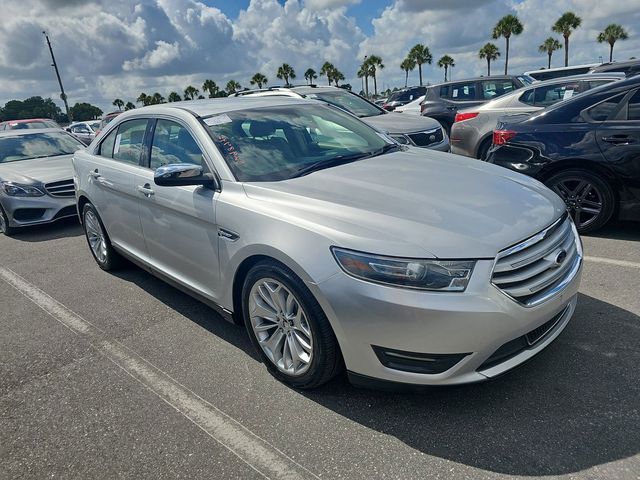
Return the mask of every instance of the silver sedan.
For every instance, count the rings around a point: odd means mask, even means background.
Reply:
[[[330,105],[302,99],[266,96],[259,98],[232,98],[151,106],[121,114],[85,149],[74,155],[77,202],[90,250],[101,269],[114,270],[125,257],[217,309],[226,319],[244,324],[253,343],[271,374],[297,388],[311,388],[327,382],[345,367],[354,383],[391,382],[444,385],[486,380],[507,371],[539,353],[560,334],[575,311],[582,264],[582,245],[561,198],[539,182],[505,169],[429,149],[400,146],[355,117]]]
[[[485,158],[492,142],[492,134],[498,120],[501,116],[535,112],[572,96],[596,87],[625,78],[623,74],[587,74],[550,80],[545,82],[539,82],[520,89],[479,106],[459,111],[451,128],[451,151],[458,154],[481,159]]]
[[[32,129],[0,132],[0,232],[10,236],[20,227],[48,223],[67,217],[76,216],[74,187],[72,179],[71,155],[78,149],[84,147],[77,139],[60,129]]]

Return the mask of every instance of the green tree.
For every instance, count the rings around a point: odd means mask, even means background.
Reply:
[[[103,111],[99,108],[88,103],[76,103],[74,106],[70,107],[70,111],[71,115],[75,121],[83,121],[97,119],[102,115]]]
[[[597,41],[600,43],[608,42],[610,46],[609,62],[612,62],[613,50],[615,44],[617,40],[624,40],[628,39],[628,34],[621,25],[617,24],[609,24],[603,31],[598,34]]]
[[[122,99],[116,98],[111,104],[117,107],[119,111],[121,111],[125,104]]]
[[[305,72],[303,77],[307,80],[308,84],[313,84],[313,80],[318,78],[318,76],[315,70],[311,68],[308,68]]]
[[[199,90],[192,86],[190,85],[185,88],[184,92],[184,96],[185,100],[187,99],[192,100],[196,99],[199,95]]]
[[[408,81],[408,77],[409,71],[411,71],[415,69],[416,65],[416,63],[414,59],[408,56],[401,62],[400,67],[405,73],[405,88],[407,87]]]
[[[295,79],[296,75],[294,69],[288,63],[284,63],[278,68],[276,76],[277,78],[285,81],[285,87],[290,85],[289,79]]]
[[[416,44],[409,52],[408,56],[417,64],[419,71],[419,76],[420,86],[424,85],[423,84],[422,73],[422,64],[431,64],[433,58],[431,53],[428,47],[422,44]]]
[[[156,92],[150,97],[149,105],[150,104],[158,104],[165,103],[165,99],[160,93]]]
[[[260,89],[268,83],[268,80],[266,76],[261,73],[257,73],[253,75],[253,76],[250,80],[250,84],[253,85],[257,85],[259,89]]]
[[[368,79],[370,75],[370,66],[366,62],[366,57],[365,60],[361,65],[357,73],[358,78],[363,79],[363,89],[367,98],[369,97]]]
[[[0,110],[0,121],[33,118],[48,118],[55,119],[61,117],[61,109],[55,104],[51,98],[44,99],[40,96],[28,97],[25,101],[12,100],[6,103],[4,107]]]
[[[446,83],[448,76],[448,71],[449,67],[454,67],[455,65],[454,59],[450,56],[448,55],[444,55],[439,59],[437,63],[440,68],[444,68],[445,72],[444,76],[444,80]]]
[[[127,102],[124,108],[125,108],[125,111],[131,110],[136,108],[134,103],[130,102]]]
[[[209,98],[214,98],[218,96],[219,96],[219,90],[220,90],[215,81],[214,81],[210,79],[206,79],[203,84],[202,87],[202,92],[207,91],[209,94]]]
[[[384,69],[385,67],[380,56],[374,55],[370,55],[365,62],[369,68],[369,76],[373,77],[374,85],[374,96],[377,97],[377,75],[378,71]]]
[[[480,59],[487,59],[487,75],[490,76],[491,74],[491,62],[496,60],[500,56],[500,52],[498,48],[494,43],[488,42],[480,49],[478,54]]]
[[[338,82],[345,80],[345,75],[336,68],[332,71],[331,77],[333,82],[334,81],[336,87],[340,86]]]
[[[150,100],[151,100],[149,96],[146,93],[142,92],[138,97],[136,100],[136,102],[140,103],[144,106],[149,105]]]
[[[226,92],[230,95],[234,94],[242,89],[241,85],[236,81],[234,80],[229,80],[226,85]]]
[[[178,102],[182,100],[180,96],[177,92],[173,91],[171,92],[170,92],[167,98],[168,102]]]
[[[492,33],[492,38],[497,39],[501,37],[505,38],[506,45],[505,62],[505,76],[508,71],[509,49],[511,35],[519,35],[523,32],[524,28],[523,24],[520,21],[517,16],[510,14],[501,18],[495,26]]]
[[[554,24],[552,27],[552,31],[562,34],[564,38],[565,60],[565,67],[568,66],[569,52],[569,38],[572,32],[581,25],[582,19],[572,12],[568,11],[563,14]]]
[[[327,61],[325,61],[320,70],[320,76],[326,76],[328,81],[328,84],[331,85],[333,74],[333,73],[336,69],[333,64]]]
[[[538,48],[540,53],[546,53],[548,56],[548,67],[546,68],[551,68],[551,61],[553,52],[558,50],[562,48],[561,43],[556,39],[552,37],[548,37]]]

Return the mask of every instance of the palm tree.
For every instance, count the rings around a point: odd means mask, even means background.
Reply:
[[[339,81],[341,81],[345,80],[345,75],[336,68],[332,71],[331,77],[334,82],[335,82],[335,86],[338,87],[339,85]]]
[[[309,68],[305,71],[304,76],[304,77],[308,82],[308,84],[312,84],[314,79],[315,79],[319,78],[315,70],[311,68]]]
[[[428,47],[421,44],[417,44],[413,47],[412,47],[409,53],[409,57],[418,65],[419,73],[420,87],[423,83],[422,76],[422,65],[426,63],[431,65],[432,61],[432,55]]]
[[[178,102],[182,100],[180,96],[177,92],[173,91],[171,91],[167,98],[168,102]]]
[[[238,91],[242,89],[241,85],[236,81],[234,80],[229,80],[226,85],[226,91],[228,95],[234,94]]]
[[[509,51],[510,37],[513,35],[518,35],[523,32],[524,28],[517,16],[510,14],[501,18],[493,29],[492,38],[497,39],[501,37],[501,36],[505,38],[506,43],[505,66],[505,75],[507,74],[508,68]]]
[[[131,110],[136,108],[134,104],[132,102],[128,101],[125,106],[125,111]]]
[[[321,68],[320,72],[320,76],[326,75],[328,80],[328,84],[331,85],[332,77],[332,73],[337,69],[330,62],[326,61],[325,61]]]
[[[628,34],[621,25],[617,24],[609,24],[603,31],[598,34],[597,41],[600,43],[607,42],[610,46],[610,51],[609,62],[612,62],[612,57],[614,45],[617,40],[624,40],[628,39]]]
[[[144,106],[148,105],[149,103],[150,98],[146,93],[142,92],[138,97],[136,100],[136,102],[140,103]]]
[[[569,44],[569,38],[573,30],[574,30],[580,26],[582,21],[574,12],[568,11],[563,14],[555,23],[552,27],[552,31],[562,34],[564,38],[565,58],[565,67],[568,66]]]
[[[408,75],[409,71],[411,71],[416,68],[416,63],[414,59],[408,56],[401,62],[400,67],[405,73],[405,88],[407,87],[408,79]]]
[[[384,65],[382,62],[382,58],[376,55],[372,55],[367,58],[366,62],[369,68],[369,76],[373,77],[374,85],[374,96],[377,97],[377,81],[376,74],[378,70],[384,69]]]
[[[198,97],[199,93],[199,90],[194,87],[190,85],[185,88],[184,93],[184,98],[187,99],[193,100]]]
[[[548,68],[551,68],[551,61],[553,52],[562,48],[561,43],[556,39],[552,37],[548,37],[538,48],[540,53],[547,53],[548,57]]]
[[[450,67],[454,67],[455,65],[454,59],[450,56],[448,55],[444,55],[439,59],[437,64],[440,68],[444,68],[445,72],[444,79],[445,83],[447,80],[448,75],[447,75],[449,66]]]
[[[149,103],[152,104],[160,104],[165,102],[165,100],[163,96],[160,93],[156,92],[150,97],[150,99]]]
[[[117,107],[119,111],[121,111],[125,104],[122,99],[116,98],[111,104]]]
[[[357,73],[358,78],[361,78],[363,83],[362,88],[366,97],[370,96],[369,95],[368,90],[368,71],[369,73],[368,66],[364,62],[360,67]]]
[[[268,81],[268,80],[266,76],[260,73],[257,73],[253,75],[253,76],[250,80],[250,84],[253,85],[257,85],[260,90],[264,85],[266,85]]]
[[[206,79],[203,84],[202,87],[203,92],[207,90],[209,94],[209,98],[213,98],[218,96],[220,90],[215,81],[214,81],[210,79]]]
[[[500,52],[498,48],[495,44],[488,42],[479,50],[479,59],[487,59],[487,75],[490,76],[491,74],[491,61],[495,61],[500,56]]]
[[[290,85],[289,80],[291,79],[295,79],[296,77],[294,69],[288,63],[284,63],[278,68],[276,76],[277,78],[285,81],[285,86]]]

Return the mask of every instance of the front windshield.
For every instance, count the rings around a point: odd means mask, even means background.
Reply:
[[[30,129],[57,128],[59,128],[58,124],[52,121],[42,120],[36,120],[38,121],[20,122],[9,122],[7,129],[11,130]]]
[[[0,137],[0,163],[4,163],[46,157],[52,157],[62,155],[71,154],[84,146],[72,137],[62,132],[52,132],[50,133],[36,133],[32,134]]]
[[[316,104],[296,104],[290,105],[234,111],[205,118],[205,123],[213,140],[237,179],[241,181],[274,181],[292,178],[314,166],[322,168],[344,161],[351,161],[381,152],[390,143],[382,134],[348,114],[328,105]]]
[[[307,95],[308,98],[317,99],[329,103],[345,110],[354,115],[361,117],[367,117],[380,115],[385,113],[384,109],[379,108],[357,95],[348,92],[332,91],[319,91]]]

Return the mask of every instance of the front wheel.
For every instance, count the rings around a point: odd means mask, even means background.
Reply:
[[[615,196],[609,184],[604,180],[588,171],[580,170],[566,170],[550,177],[545,183],[550,188],[556,192],[564,201],[567,206],[569,213],[572,217],[577,228],[580,233],[586,233],[594,231],[605,225],[611,218],[615,209]]]
[[[303,283],[290,269],[276,262],[266,261],[258,264],[251,269],[245,280],[242,293],[244,321],[252,342],[258,351],[270,373],[280,380],[296,388],[305,389],[314,388],[330,380],[341,370],[342,362],[337,340],[321,307]]]
[[[4,209],[0,204],[0,232],[6,236],[12,236],[16,232],[16,228],[9,225],[9,219]]]

